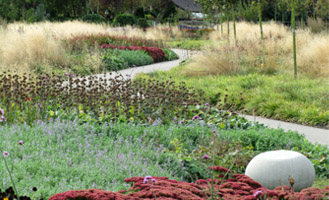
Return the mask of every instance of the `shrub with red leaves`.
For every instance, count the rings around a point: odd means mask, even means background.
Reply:
[[[103,44],[102,43],[101,48],[108,49],[120,49],[137,50],[142,50],[146,52],[152,57],[154,62],[160,62],[165,60],[165,54],[163,50],[159,48],[155,47],[136,46],[117,46],[109,44]]]
[[[201,179],[196,181],[196,183],[192,183],[182,182],[174,180],[170,180],[166,177],[151,177],[157,181],[150,183],[145,181],[145,177],[136,177],[125,179],[125,182],[134,184],[128,191],[110,192],[96,189],[71,191],[54,195],[48,200],[62,200],[84,198],[92,200],[110,200],[114,199],[119,200],[155,199],[162,200],[183,200],[187,199],[200,200],[208,200],[211,196],[212,182],[215,193],[215,199],[219,198],[226,200],[236,199],[243,200],[254,200],[268,198],[272,200],[286,199],[303,200],[320,200],[329,197],[329,186],[323,189],[313,188],[306,188],[299,192],[291,193],[291,189],[287,186],[282,186],[278,187],[273,190],[266,189],[257,182],[245,175],[241,174],[230,174],[228,177],[225,173],[225,178],[209,180]],[[220,172],[227,172],[226,168],[215,167],[212,169],[221,169]],[[123,194],[127,192],[130,194]]]

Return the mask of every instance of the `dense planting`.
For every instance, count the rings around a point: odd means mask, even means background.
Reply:
[[[61,36],[56,32],[37,34],[32,43],[39,44],[44,48],[32,48],[23,41],[21,51],[0,50],[0,65],[12,66],[31,65],[38,75],[22,73],[16,74],[4,73],[0,75],[0,151],[2,159],[0,163],[0,199],[13,199],[15,193],[25,199],[77,200],[120,199],[265,199],[326,199],[329,195],[328,181],[329,151],[326,146],[312,144],[296,132],[270,129],[260,124],[250,122],[238,115],[236,111],[262,115],[269,117],[328,127],[327,91],[320,77],[315,80],[302,76],[296,81],[291,81],[278,66],[287,66],[274,56],[285,56],[289,51],[289,45],[285,45],[286,30],[283,26],[278,33],[273,30],[279,26],[272,24],[270,29],[265,32],[266,51],[262,52],[258,42],[250,39],[248,34],[240,35],[233,41],[228,30],[227,35],[218,31],[187,26],[171,27],[157,27],[138,29],[129,27],[107,28],[99,32],[83,30]],[[323,189],[308,188],[298,192],[293,192],[293,184],[269,190],[243,174],[249,161],[259,153],[279,149],[293,150],[304,154],[313,163],[317,178],[324,185]],[[206,45],[213,44],[206,53],[200,54],[198,68],[182,66],[167,73],[155,73],[133,80],[128,76],[115,76],[111,73],[98,76],[78,77],[71,72],[87,74],[118,70],[179,58],[172,50],[164,49],[162,41],[177,47],[200,49]],[[300,66],[308,66],[315,61],[320,70],[303,70],[313,77],[325,76],[326,59],[308,59],[306,53]],[[20,27],[0,34],[11,35],[19,34],[19,39],[35,33]],[[141,26],[150,17],[141,11],[138,22]],[[100,16],[85,16],[87,21],[92,20],[103,21]],[[318,44],[318,48],[325,54],[326,49]],[[321,35],[320,42],[325,43],[327,39]],[[4,41],[0,46],[9,47]],[[55,73],[40,73],[44,71],[53,72],[53,68]],[[204,39],[177,41],[183,39]],[[215,75],[205,77],[199,75]]]
[[[117,46],[109,44],[103,44],[102,43],[101,48],[108,49],[119,49],[138,50],[142,50],[146,52],[152,57],[154,62],[159,62],[164,60],[165,58],[165,54],[163,50],[159,48],[153,47],[134,46]]]
[[[230,104],[232,110],[243,111],[247,113],[266,117],[316,126],[324,127],[328,128],[329,124],[329,105],[327,100],[329,96],[327,88],[327,79],[313,79],[306,77],[300,77],[299,80],[292,80],[286,75],[280,75],[274,76],[254,73],[254,74],[230,76],[214,76],[190,77],[183,74],[181,71],[185,69],[185,65],[169,72],[152,73],[152,79],[156,78],[160,80],[170,77],[176,81],[185,81],[187,85],[192,86],[195,88],[204,90],[206,97],[211,98],[214,102],[225,99],[225,93],[234,98],[227,98],[228,104]],[[242,92],[243,102],[239,97]],[[146,74],[143,78],[147,78]]]
[[[50,117],[60,117],[71,118],[77,116],[87,121],[91,120],[102,121],[129,121],[139,120],[144,121],[160,119],[164,122],[172,121],[174,117],[178,120],[183,119],[190,119],[193,117],[192,106],[205,104],[205,100],[202,96],[202,91],[198,92],[191,88],[187,88],[183,82],[177,84],[169,80],[161,81],[148,81],[140,79],[132,82],[131,79],[120,76],[108,79],[102,76],[98,77],[94,76],[90,76],[85,78],[76,78],[72,75],[60,76],[46,74],[35,77],[28,75],[21,76],[8,74],[5,73],[0,75],[0,94],[1,98],[0,105],[6,113],[7,123],[18,123],[25,122],[29,124],[36,120],[44,120]]]
[[[70,190],[77,190],[95,188],[110,191],[128,190],[130,186],[123,182],[128,177],[152,175],[157,176],[165,176],[173,179],[193,182],[199,179],[206,179],[211,178],[211,174],[207,168],[212,165],[212,158],[214,158],[214,164],[227,167],[234,173],[243,173],[248,162],[257,154],[264,151],[280,149],[296,150],[309,157],[315,167],[317,176],[328,177],[326,167],[329,161],[327,157],[328,149],[319,145],[313,145],[305,141],[305,138],[296,133],[270,129],[260,126],[250,125],[249,130],[215,127],[211,125],[206,125],[205,121],[197,119],[182,123],[162,125],[157,121],[146,123],[94,123],[90,121],[83,124],[78,119],[71,121],[58,119],[54,121],[52,119],[46,123],[39,121],[31,125],[0,126],[0,146],[2,150],[8,152],[9,156],[5,158],[10,168],[13,168],[12,175],[16,183],[17,190],[20,195],[31,195],[29,188],[37,187],[38,191],[34,192],[35,197],[48,198],[52,195]],[[1,189],[11,187],[11,182],[6,171],[0,171],[0,177],[4,177],[0,184]],[[5,169],[2,161],[0,168]]]

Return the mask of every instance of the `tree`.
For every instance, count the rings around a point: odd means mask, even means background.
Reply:
[[[329,4],[328,0],[318,0],[316,4],[316,11],[319,16],[324,20],[329,20]]]

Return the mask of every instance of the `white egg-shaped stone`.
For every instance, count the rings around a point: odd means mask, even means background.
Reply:
[[[261,184],[268,189],[273,189],[279,186],[286,185],[290,186],[289,178],[293,178],[294,182],[294,190],[299,191],[305,188],[311,187],[313,185],[315,177],[315,170],[310,160],[306,157],[300,153],[294,151],[282,150],[275,151],[271,151],[262,153],[256,156],[251,160],[247,166],[245,174]]]

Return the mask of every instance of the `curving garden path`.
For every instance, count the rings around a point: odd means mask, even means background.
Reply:
[[[311,142],[329,146],[329,130],[301,125],[282,121],[269,119],[256,116],[242,115],[242,116],[251,121],[256,121],[265,125],[271,128],[275,128],[276,129],[280,128],[286,131],[290,130],[292,131],[296,131],[301,134],[305,135],[306,138]],[[105,78],[113,78],[119,75],[123,75],[123,77],[133,78],[140,73],[149,73],[157,71],[167,71],[174,67],[178,66],[180,62],[189,57],[190,57],[190,51],[186,50],[176,49],[171,49],[176,52],[179,57],[179,60],[158,63],[144,66],[126,69],[117,72],[107,73]],[[92,75],[95,77],[104,77],[104,74]]]

